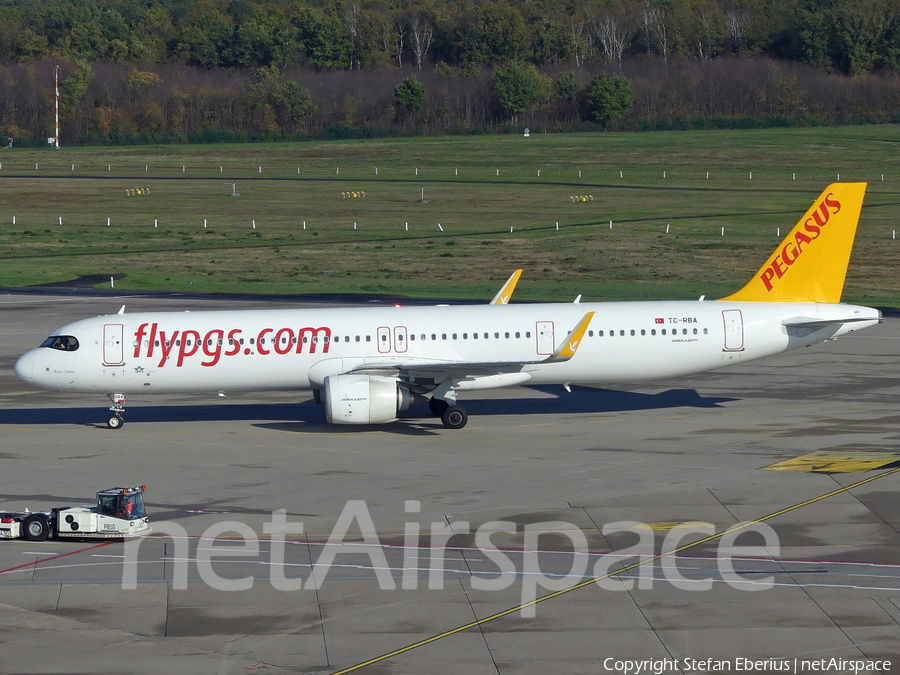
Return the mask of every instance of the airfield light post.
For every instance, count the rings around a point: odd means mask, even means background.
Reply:
[[[59,74],[60,68],[57,64],[54,69],[55,95],[55,126],[54,149],[59,149],[59,137],[60,133],[59,126]]]

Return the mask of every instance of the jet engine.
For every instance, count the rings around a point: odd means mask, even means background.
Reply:
[[[342,374],[325,377],[324,386],[326,413],[328,422],[338,424],[369,424],[390,422],[396,420],[399,413],[409,409],[422,398],[401,385],[396,378],[359,374]]]

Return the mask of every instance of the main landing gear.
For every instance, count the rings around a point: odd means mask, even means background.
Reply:
[[[107,420],[107,426],[111,429],[120,429],[124,424],[124,420],[123,416],[125,411],[124,405],[123,405],[125,398],[124,394],[115,394],[107,394],[113,404],[109,409],[111,413]]]
[[[429,401],[429,407],[431,411],[436,417],[440,417],[445,428],[452,429],[461,429],[467,424],[468,416],[465,410],[454,403],[453,405],[444,400],[432,397]]]

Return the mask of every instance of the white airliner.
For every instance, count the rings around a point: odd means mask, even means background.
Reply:
[[[408,306],[277,310],[123,313],[81,320],[62,327],[16,362],[14,371],[24,381],[55,391],[107,394],[113,403],[107,425],[121,428],[126,394],[282,390],[312,390],[317,401],[325,405],[327,421],[338,424],[389,423],[416,403],[428,399],[431,410],[451,430],[465,426],[468,414],[457,404],[458,393],[527,384],[601,384],[676,377],[741,363],[811,345],[877,324],[882,314],[876,309],[839,303],[866,187],[866,183],[839,183],[828,186],[743,290],[721,300],[584,303],[507,304],[520,272],[516,271],[491,304],[476,306]]]

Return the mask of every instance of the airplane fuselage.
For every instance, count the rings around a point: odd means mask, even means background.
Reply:
[[[753,360],[815,343],[878,323],[879,312],[867,307],[839,304],[675,301],[668,302],[560,303],[493,306],[419,306],[116,314],[77,321],[54,331],[54,335],[76,337],[78,349],[67,350],[45,347],[29,350],[16,365],[16,372],[23,380],[48,389],[77,392],[158,393],[322,389],[325,377],[373,366],[384,369],[395,363],[414,373],[416,364],[491,363],[523,362],[518,372],[468,378],[456,387],[461,391],[521,384],[597,384],[677,377]],[[565,362],[543,363],[589,310],[595,313],[574,357]],[[854,322],[798,329],[784,325],[799,319],[808,321],[846,319]]]

